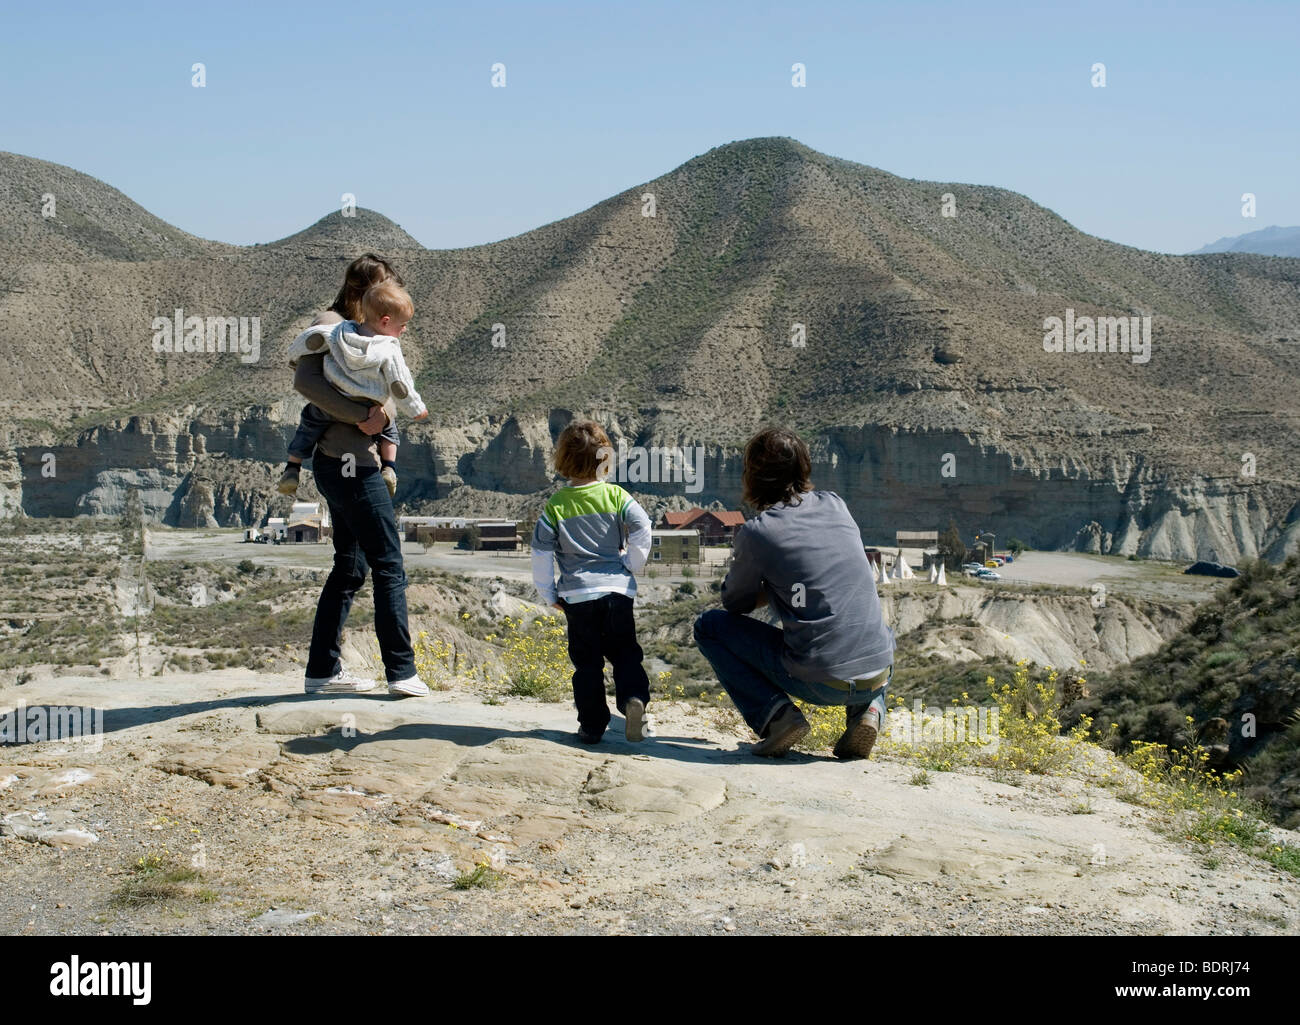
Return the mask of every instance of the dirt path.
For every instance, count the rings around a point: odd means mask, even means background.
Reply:
[[[757,760],[691,706],[658,707],[658,738],[636,747],[623,740],[618,719],[600,747],[586,748],[572,740],[572,709],[518,700],[491,706],[466,689],[419,700],[305,697],[297,679],[227,672],[136,681],[60,678],[5,690],[0,711],[17,702],[106,707],[102,751],[50,743],[0,748],[0,930],[8,933],[499,932],[1210,933],[1295,932],[1300,918],[1300,882],[1234,850],[1216,851],[1217,867],[1208,868],[1201,851],[1160,836],[1151,814],[1079,781],[1035,778],[1011,787],[976,771],[931,774],[931,786],[912,785],[913,764],[889,760],[844,764],[827,757],[793,755],[782,763]],[[139,877],[139,859],[203,866],[171,899],[127,905],[112,897]],[[500,887],[455,889],[456,877],[485,862],[502,868]],[[1085,798],[1092,812],[1070,813]]]

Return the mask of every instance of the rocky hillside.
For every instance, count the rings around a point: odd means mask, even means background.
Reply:
[[[1292,827],[1300,824],[1300,559],[1290,558],[1279,571],[1259,561],[1197,610],[1186,627],[1156,651],[1095,679],[1093,696],[1076,704],[1072,712],[1091,715],[1099,723],[1117,722],[1120,741],[1151,740],[1184,748],[1196,742],[1210,751],[1218,767],[1245,767],[1245,793],[1268,807],[1280,820]]]
[[[574,415],[596,416],[630,444],[701,447],[702,490],[688,494],[680,482],[632,482],[650,509],[739,499],[740,444],[757,425],[778,420],[803,430],[814,446],[816,483],[843,493],[867,533],[958,523],[992,528],[1033,545],[1228,561],[1293,551],[1300,536],[1300,483],[1294,462],[1299,386],[1300,261],[1232,253],[1178,258],[1093,239],[1021,195],[990,187],[912,181],[815,152],[789,139],[756,139],[720,147],[572,217],[488,246],[431,252],[378,213],[330,214],[297,236],[241,248],[198,240],[164,224],[109,187],[63,167],[4,153],[0,168],[0,370],[11,383],[0,409],[0,509],[42,515],[119,511],[127,489],[140,489],[150,514],[173,524],[240,523],[267,513],[269,484],[299,410],[281,354],[284,344],[332,297],[348,259],[371,248],[391,258],[409,282],[418,313],[403,342],[433,416],[405,431],[400,499],[408,508],[510,514],[533,509],[552,478],[547,456],[553,435]],[[258,318],[260,349],[256,361],[228,353],[155,352],[153,318],[172,318],[182,316]],[[1151,317],[1151,355],[1044,352],[1044,322],[1069,317]],[[46,195],[56,197],[55,217],[41,216]]]

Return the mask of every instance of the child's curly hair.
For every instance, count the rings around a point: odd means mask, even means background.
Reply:
[[[601,425],[593,421],[573,421],[562,431],[556,443],[555,456],[555,467],[557,472],[570,480],[587,480],[598,477],[598,473],[608,461],[612,448],[609,437]]]

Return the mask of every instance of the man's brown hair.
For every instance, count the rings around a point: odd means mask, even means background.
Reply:
[[[361,301],[366,291],[373,285],[390,279],[400,286],[404,284],[402,278],[386,260],[372,253],[367,253],[356,259],[348,266],[342,287],[329,309],[347,320],[360,321],[362,316]]]
[[[407,323],[414,314],[413,302],[403,286],[390,279],[371,286],[362,297],[361,304],[362,321],[369,327],[376,327],[384,316],[389,316],[395,323]]]
[[[605,468],[602,463],[607,465],[612,449],[608,436],[601,425],[593,421],[573,421],[562,431],[556,443],[555,456],[555,467],[558,473],[570,480],[589,480],[598,476],[598,471]]]
[[[810,454],[806,444],[794,433],[784,429],[774,428],[762,431],[750,440],[745,449],[742,479],[742,500],[755,509],[760,511],[780,503],[797,503],[802,493],[812,490]]]

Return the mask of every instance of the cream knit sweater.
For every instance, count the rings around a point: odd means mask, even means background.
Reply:
[[[344,321],[337,324],[314,325],[299,335],[289,346],[288,355],[291,367],[304,355],[324,353],[324,375],[331,385],[344,395],[360,400],[381,403],[391,396],[399,410],[416,419],[428,412],[415,386],[413,378],[405,362],[398,339],[390,336],[360,334],[356,322]]]

